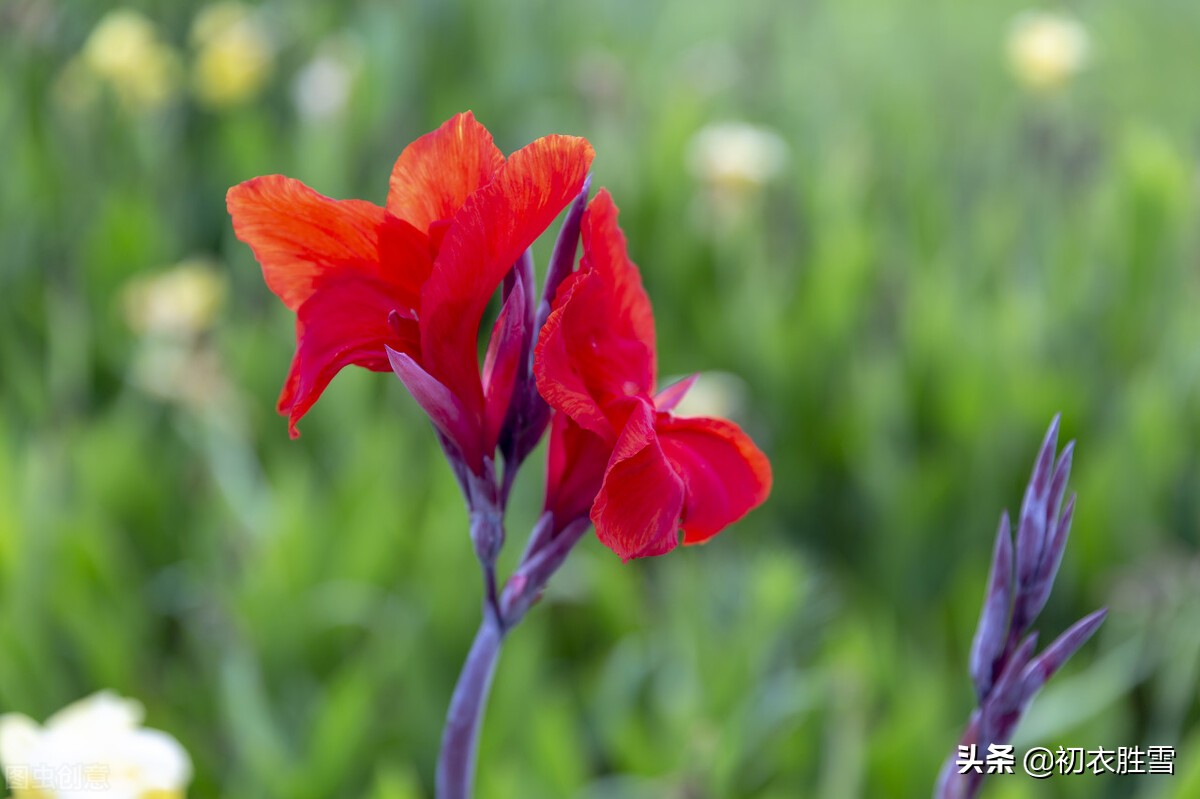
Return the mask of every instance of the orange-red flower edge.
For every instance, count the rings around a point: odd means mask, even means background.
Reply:
[[[331,200],[293,179],[275,175],[255,178],[231,188],[226,199],[236,235],[253,249],[269,287],[296,315],[297,349],[277,406],[288,417],[290,434],[336,374],[348,364],[386,372],[402,354],[410,372],[454,400],[451,431],[440,425],[473,471],[495,450],[498,423],[505,415],[512,385],[492,387],[493,380],[512,377],[506,369],[479,371],[476,343],[483,312],[507,271],[581,189],[592,160],[592,147],[582,138],[549,135],[504,158],[486,129],[467,111],[406,147],[392,170],[386,208],[358,200]],[[502,317],[493,336],[504,336]]]

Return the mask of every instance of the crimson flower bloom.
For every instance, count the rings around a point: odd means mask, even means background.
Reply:
[[[537,345],[535,368],[538,389],[557,413],[552,427],[547,485],[547,508],[561,524],[588,513],[602,542],[624,559],[664,554],[677,546],[681,527],[685,545],[704,542],[766,500],[772,480],[768,459],[733,422],[711,418],[678,418],[671,413],[691,385],[690,379],[656,394],[656,349],[652,310],[635,265],[628,258],[625,239],[617,223],[617,210],[608,193],[602,189],[588,207],[582,223],[583,254],[579,270],[563,281]]]
[[[296,315],[297,350],[277,405],[295,438],[297,424],[339,370],[351,364],[377,371],[395,370],[471,470],[479,474],[484,458],[493,454],[508,408],[520,358],[521,321],[525,316],[526,290],[509,290],[489,346],[482,377],[476,352],[479,327],[490,298],[530,245],[580,191],[592,161],[592,147],[582,138],[548,135],[505,158],[470,112],[458,115],[405,148],[392,170],[386,208],[358,200],[332,200],[292,179],[277,175],[254,178],[230,189],[226,200],[236,235],[253,249],[269,287]]]

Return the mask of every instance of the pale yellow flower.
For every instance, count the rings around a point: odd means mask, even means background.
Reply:
[[[140,727],[145,713],[140,703],[105,690],[73,704],[51,717],[41,726],[25,715],[11,713],[0,716],[0,765],[15,799],[182,799],[192,775],[191,760],[176,739],[161,731]]]
[[[200,257],[187,259],[169,270],[157,274],[137,277],[126,286],[123,292],[124,315],[131,329],[140,334],[185,337],[199,335],[210,328],[226,296],[227,286],[223,275],[210,260]]]
[[[191,258],[160,274],[134,278],[122,292],[124,318],[132,330],[142,337],[131,363],[131,381],[152,396],[196,409],[212,407],[226,397],[229,387],[219,355],[207,338],[227,294],[227,283],[215,264],[203,258]]]
[[[262,22],[251,8],[236,2],[219,2],[203,9],[193,22],[191,40],[197,50],[192,79],[198,101],[213,108],[221,109],[243,104],[257,97],[270,78],[274,65],[274,45]]]
[[[172,48],[161,40],[154,24],[142,14],[129,9],[118,9],[108,13],[92,31],[80,54],[80,61],[94,75],[112,88],[127,106],[137,109],[151,109],[162,105],[174,95],[178,85],[180,69],[178,56]]]
[[[1089,51],[1089,38],[1086,30],[1078,20],[1064,14],[1044,11],[1028,11],[1017,16],[1012,23],[1007,42],[1007,54],[1011,70],[1020,82],[1029,88],[1038,91],[1051,91],[1061,88],[1086,65]]]

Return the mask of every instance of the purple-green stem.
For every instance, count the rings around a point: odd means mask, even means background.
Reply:
[[[436,796],[440,799],[469,799],[472,795],[480,727],[505,632],[486,612],[458,679],[452,698],[444,728],[437,771]]]
[[[502,595],[496,597],[494,559],[482,562],[485,579],[485,594],[482,620],[455,687],[443,732],[436,777],[436,799],[468,799],[472,798],[480,728],[502,644],[507,632],[517,625],[588,527],[590,521],[585,517],[556,528],[551,514],[545,512],[535,525],[520,564],[505,586]],[[492,540],[503,538],[502,513],[472,513],[473,535]],[[473,528],[484,519],[498,526],[500,530],[481,531]]]

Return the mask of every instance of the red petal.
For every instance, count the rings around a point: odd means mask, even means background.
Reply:
[[[601,189],[589,205],[582,227],[583,254],[580,271],[592,270],[604,279],[607,292],[607,345],[621,352],[624,362],[612,364],[613,372],[623,375],[621,387],[611,385],[606,387],[615,394],[631,395],[630,382],[636,383],[638,393],[653,393],[656,376],[656,346],[653,313],[637,267],[628,257],[626,239],[618,224],[618,211],[607,189]]]
[[[432,273],[422,292],[420,314],[423,363],[441,382],[457,394],[474,414],[482,411],[482,394],[476,345],[480,321],[489,300],[508,270],[578,192],[587,174],[593,154],[591,146],[582,138],[551,136],[536,141],[512,155],[493,182],[471,195],[452,221],[444,239]]]
[[[678,546],[678,524],[684,501],[684,484],[665,456],[653,426],[654,414],[647,402],[639,402],[619,436],[591,514],[599,539],[624,560],[663,554]]]
[[[393,214],[428,234],[434,222],[449,219],[460,209],[471,194],[491,181],[504,163],[504,156],[494,144],[491,135],[468,111],[453,117],[437,129],[421,137],[406,147],[396,162],[391,175],[387,209]]]
[[[700,543],[710,538],[763,502],[769,494],[772,481],[770,465],[766,457],[736,424],[722,419],[702,418],[677,418],[660,414],[657,429],[663,451],[686,487],[686,497],[682,514],[685,544]]]
[[[539,392],[550,406],[564,413],[577,423],[607,440],[614,440],[616,434],[588,387],[574,357],[578,347],[572,347],[564,323],[578,317],[588,318],[591,314],[586,297],[595,292],[582,288],[584,299],[576,301],[576,293],[587,283],[597,283],[600,279],[590,274],[574,273],[561,284],[553,310],[542,327],[535,350],[534,371]]]
[[[401,351],[416,352],[419,347],[416,321],[397,318],[395,324],[389,322],[389,314],[397,306],[391,287],[383,283],[356,276],[322,280],[309,298],[297,309],[297,348],[290,371],[278,403],[278,411],[289,416],[289,431],[293,437],[299,436],[295,425],[317,400],[332,378],[345,366],[353,364],[377,371],[387,371],[391,368],[385,353],[385,345]]]
[[[294,312],[311,296],[320,280],[333,275],[359,275],[391,284],[399,308],[410,309],[417,305],[420,288],[431,268],[425,237],[412,226],[393,217],[377,205],[357,200],[338,201],[322,196],[299,181],[274,174],[249,180],[228,190],[227,205],[237,237],[249,245],[262,267],[267,286]]]
[[[650,305],[636,267],[627,257],[624,237],[617,225],[617,212],[606,190],[602,190],[589,206],[582,224],[584,254],[579,272],[567,279],[560,288],[552,312],[541,332],[535,362],[539,390],[548,403],[589,429],[612,440],[614,427],[623,424],[617,409],[634,396],[649,399],[655,380],[654,324]]]
[[[551,425],[547,472],[546,502],[545,509],[553,513],[557,528],[561,528],[575,519],[588,516],[602,483],[612,449],[603,439],[580,426],[564,413],[555,413]]]

